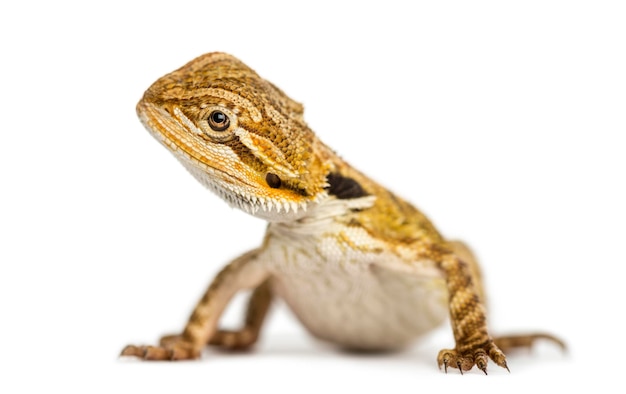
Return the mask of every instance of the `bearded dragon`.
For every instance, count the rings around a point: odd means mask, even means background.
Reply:
[[[275,297],[282,298],[304,326],[316,337],[344,348],[371,351],[400,349],[440,325],[449,315],[455,342],[454,348],[441,350],[436,358],[440,369],[458,368],[461,373],[476,366],[486,374],[488,359],[508,370],[504,351],[516,347],[528,347],[541,337],[565,346],[557,337],[543,333],[492,338],[487,328],[485,301],[478,264],[470,251],[462,242],[446,240],[423,213],[406,201],[352,167],[322,142],[303,120],[303,106],[234,57],[223,53],[208,53],[159,79],[147,90],[137,106],[138,116],[147,130],[177,158],[195,178],[231,205],[268,222],[266,233],[261,246],[231,261],[215,278],[197,304],[181,334],[164,336],[158,346],[127,346],[121,354],[149,360],[180,360],[198,358],[206,345],[213,345],[229,349],[246,349],[256,342],[270,304]],[[218,329],[218,319],[235,293],[252,288],[243,327],[236,332]]]

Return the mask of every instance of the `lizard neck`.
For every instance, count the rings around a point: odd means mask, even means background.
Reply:
[[[294,220],[270,222],[267,233],[291,239],[312,236],[319,237],[332,231],[339,233],[348,227],[361,229],[371,237],[389,244],[404,245],[419,241],[440,242],[444,240],[426,216],[409,203],[352,167],[320,142],[319,147],[325,151],[321,154],[331,170],[328,176],[328,194],[308,209],[305,215]]]

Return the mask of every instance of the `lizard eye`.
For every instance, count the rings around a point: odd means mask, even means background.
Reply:
[[[226,130],[230,124],[230,120],[228,116],[221,111],[217,110],[211,112],[207,120],[208,124],[212,130],[219,132]]]
[[[216,105],[204,109],[199,115],[199,120],[197,124],[204,133],[204,135],[213,141],[219,143],[228,141],[234,137],[234,133],[237,128],[237,115],[229,109]]]

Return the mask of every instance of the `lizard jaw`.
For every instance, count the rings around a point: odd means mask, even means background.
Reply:
[[[231,206],[242,210],[247,213],[265,220],[277,222],[293,221],[305,216],[308,208],[328,196],[325,191],[314,196],[281,196],[276,192],[271,194],[257,185],[239,177],[232,175],[216,165],[211,165],[212,161],[204,156],[198,156],[198,149],[191,149],[188,145],[193,144],[193,136],[201,134],[188,130],[191,125],[187,121],[183,127],[177,118],[164,109],[148,103],[140,102],[137,106],[137,112],[142,123],[152,136],[169,150],[198,181],[225,201]],[[224,148],[219,154],[221,160],[233,155],[232,160],[237,160],[233,153]]]
[[[208,173],[204,170],[189,162],[184,158],[177,156],[177,157],[185,167],[198,181],[234,208],[238,208],[251,215],[268,221],[277,222],[293,221],[306,216],[307,212],[312,205],[316,205],[327,197],[327,195],[321,195],[308,200],[303,200],[298,202],[285,199],[277,199],[270,197],[260,196],[251,189],[229,182],[225,182],[220,178]]]

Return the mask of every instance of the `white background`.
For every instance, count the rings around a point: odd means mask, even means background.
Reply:
[[[1,62],[0,222],[1,392],[187,392],[346,392],[459,392],[499,392],[623,386],[624,350],[622,327],[624,272],[626,85],[626,14],[621,2],[596,1],[452,2],[358,2],[176,1],[164,2],[4,2],[0,8]],[[561,335],[571,347],[567,356],[548,345],[510,357],[511,375],[491,364],[489,376],[439,372],[434,361],[439,349],[453,345],[448,325],[405,353],[369,357],[343,354],[311,340],[282,304],[275,307],[256,353],[231,355],[209,351],[201,361],[151,364],[117,359],[117,353],[128,343],[153,343],[161,334],[179,330],[213,274],[231,258],[260,243],[265,223],[233,210],[194,181],[174,159],[140,125],[133,108],[145,89],[155,80],[202,53],[219,50],[234,54],[306,106],[305,118],[321,138],[355,166],[422,208],[446,236],[465,239],[478,253],[486,275],[493,333],[544,329]],[[240,311],[234,309],[225,320],[235,325]]]

